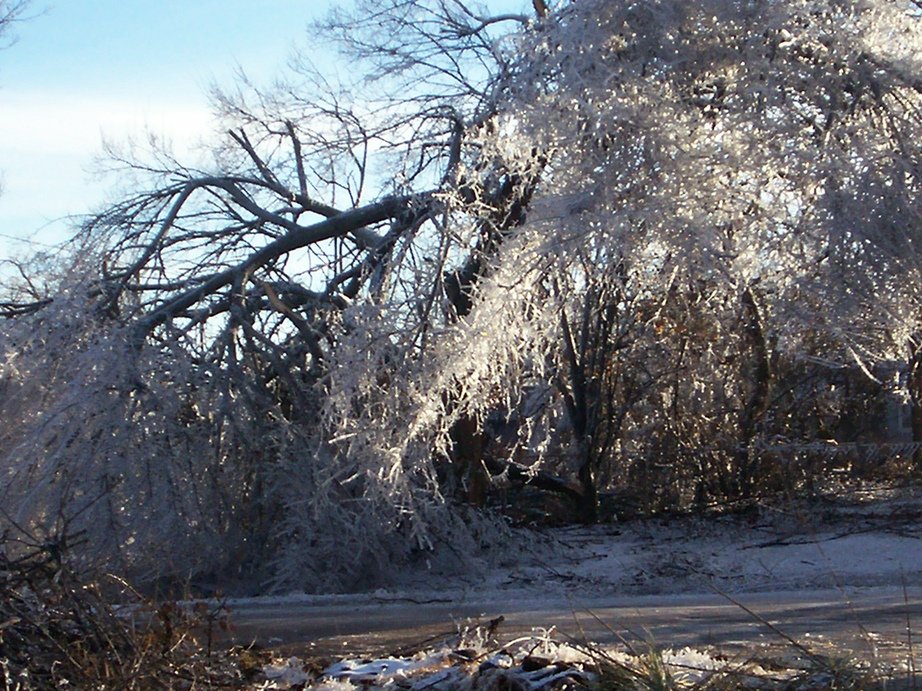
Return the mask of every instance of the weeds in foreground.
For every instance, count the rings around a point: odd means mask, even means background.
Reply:
[[[688,649],[674,650],[660,648],[648,639],[641,644],[628,642],[613,646],[563,639],[552,632],[541,632],[501,644],[475,627],[466,629],[447,647],[429,647],[401,657],[343,660],[330,665],[306,665],[299,659],[278,660],[264,667],[264,689],[394,689],[472,691],[574,691],[579,688],[594,691],[730,691],[738,689],[756,689],[768,691],[872,691],[876,689],[913,689],[910,676],[897,677],[847,656],[828,656],[812,651],[804,656],[806,646],[768,650],[760,649],[732,655]]]
[[[793,638],[737,603],[776,634],[782,650],[754,650],[736,654],[664,649],[649,636],[641,642],[621,638],[618,646],[605,646],[581,640],[566,639],[549,631],[501,643],[497,637],[503,618],[462,628],[449,643],[432,640],[381,659],[306,661],[295,658],[275,659],[267,652],[239,647],[220,651],[214,644],[214,632],[227,627],[227,611],[219,604],[146,603],[138,594],[136,607],[114,610],[95,586],[86,582],[63,561],[60,550],[44,544],[24,551],[14,559],[0,552],[0,690],[17,691],[58,688],[131,690],[160,689],[378,689],[485,691],[729,691],[733,689],[869,691],[873,689],[916,689],[911,623],[907,621],[908,663],[903,670],[883,670],[876,660],[863,661],[837,652],[818,651]]]
[[[425,649],[403,649],[400,656],[319,662],[295,658],[273,659],[268,652],[249,649],[207,650],[208,637],[192,630],[206,622],[192,609],[186,614],[176,605],[162,606],[150,613],[150,623],[135,628],[104,605],[92,589],[50,584],[45,578],[43,590],[36,583],[13,591],[4,583],[3,624],[0,630],[0,688],[10,691],[55,688],[102,689],[298,689],[388,689],[490,691],[730,691],[734,689],[763,689],[771,691],[914,689],[912,685],[893,686],[894,679],[851,658],[804,653],[805,646],[773,652],[754,651],[748,656],[659,648],[652,640],[609,646],[560,638],[552,630],[500,644],[495,637],[495,627],[467,627],[449,645],[427,640]]]
[[[134,690],[215,687],[226,688],[242,679],[241,667],[226,654],[211,654],[211,632],[221,616],[213,607],[201,606],[187,610],[172,603],[139,602],[136,606],[118,611],[102,596],[98,584],[80,576],[66,561],[62,547],[48,543],[25,545],[14,558],[0,550],[0,690],[13,691],[66,688],[129,691]]]

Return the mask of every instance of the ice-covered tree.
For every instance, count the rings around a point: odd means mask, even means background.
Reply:
[[[287,83],[215,94],[225,138],[209,166],[193,170],[168,157],[118,157],[131,192],[80,230],[81,254],[51,292],[10,311],[1,332],[3,418],[17,421],[0,436],[6,519],[31,530],[63,524],[132,573],[229,574],[274,557],[273,583],[328,588],[376,575],[379,566],[440,546],[463,554],[489,538],[497,526],[457,501],[481,497],[484,482],[530,481],[574,497],[583,520],[596,519],[600,487],[646,483],[650,505],[745,496],[759,489],[762,437],[778,433],[776,363],[822,341],[826,350],[810,355],[869,363],[916,339],[915,236],[920,230],[920,19],[910,3],[833,0],[650,2],[583,0],[499,16],[458,0],[391,1],[333,15],[322,26],[362,68],[360,82],[320,75],[304,60]]]

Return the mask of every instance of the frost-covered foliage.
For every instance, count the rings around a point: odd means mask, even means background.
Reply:
[[[565,379],[558,387],[577,430],[590,437],[582,453],[592,466],[592,446],[621,447],[624,462],[648,474],[688,473],[686,492],[703,482],[724,484],[716,496],[749,492],[754,470],[750,445],[761,436],[787,433],[783,426],[772,427],[773,367],[781,354],[796,355],[821,332],[829,349],[808,354],[840,361],[885,358],[902,357],[918,326],[916,266],[922,179],[919,61],[922,33],[918,15],[899,3],[832,2],[574,3],[523,39],[521,54],[493,139],[507,166],[532,166],[536,150],[548,159],[523,226],[498,254],[494,277],[481,283],[483,305],[506,299],[520,326],[502,322],[504,344],[520,334],[539,351],[516,350],[542,380]],[[605,380],[614,370],[641,372],[641,381]],[[586,295],[607,290],[609,302],[591,304]],[[604,344],[586,337],[617,325]],[[485,362],[508,362],[501,350],[485,355]],[[682,471],[682,449],[697,455]],[[609,407],[600,418],[592,405]],[[600,363],[599,348],[611,350]]]
[[[842,325],[845,310],[860,329],[867,324],[861,311],[876,289],[883,293],[906,275],[890,263],[910,254],[912,235],[919,232],[919,19],[895,3],[833,2],[748,3],[719,1],[690,4],[676,2],[575,4],[522,49],[531,56],[514,82],[503,147],[550,152],[551,161],[527,223],[543,258],[552,250],[572,264],[581,253],[610,253],[594,263],[599,271],[615,271],[659,297],[671,290],[686,293],[744,292],[751,287],[770,300],[773,313],[795,316],[823,300],[829,323]],[[779,339],[795,338],[805,325],[816,326],[815,313],[774,326]],[[839,291],[843,263],[851,269],[855,289]]]
[[[234,403],[248,394],[222,376],[200,370],[181,349],[135,351],[127,327],[101,316],[86,284],[63,285],[50,305],[36,314],[7,322],[0,337],[3,356],[1,411],[5,423],[0,441],[4,460],[2,502],[8,538],[23,538],[21,531],[46,540],[61,535],[90,545],[84,556],[129,565],[148,574],[162,571],[185,575],[240,559],[257,517],[258,506],[247,506],[253,485],[248,479],[249,467],[238,462],[242,456],[257,464],[257,456],[273,446],[270,437],[256,442],[251,411]]]
[[[529,198],[526,222],[503,229],[503,242],[492,245],[470,315],[430,336],[431,345],[401,380],[406,390],[387,392],[397,419],[409,422],[411,435],[394,448],[401,459],[411,458],[414,433],[422,434],[422,448],[450,446],[452,418],[514,411],[539,382],[547,383],[544,413],[524,422],[557,430],[567,426],[585,494],[602,478],[666,493],[644,499],[656,506],[752,494],[762,478],[784,475],[764,468],[755,447],[764,439],[793,432],[782,423],[796,413],[776,409],[783,386],[775,371],[780,358],[821,357],[840,362],[855,361],[870,374],[872,358],[902,357],[918,322],[916,283],[908,278],[920,229],[920,19],[900,4],[841,2],[715,2],[581,2],[563,9],[522,37],[494,119],[477,133],[478,156],[459,168],[458,180],[475,173],[483,160],[500,161],[503,175],[521,185],[515,194]],[[485,215],[463,184],[450,196],[452,231],[473,246]],[[379,415],[353,423],[366,438],[394,424]],[[519,437],[538,456],[553,434],[524,430]]]
[[[438,549],[461,556],[496,538],[498,525],[456,501],[481,480],[509,481],[511,474],[483,464],[516,460],[534,477],[543,469],[574,478],[557,486],[576,499],[578,517],[596,520],[600,489],[628,488],[647,509],[752,495],[786,478],[762,452],[766,440],[808,435],[794,376],[800,361],[857,362],[869,374],[876,358],[918,358],[919,300],[915,246],[922,226],[920,19],[901,3],[828,0],[772,2],[579,0],[540,17],[500,15],[455,1],[364,3],[355,16],[333,16],[325,26],[374,78],[339,90],[303,64],[300,82],[216,96],[220,119],[231,135],[207,170],[187,169],[165,155],[143,164],[124,157],[136,180],[130,194],[84,227],[80,240],[101,257],[94,272],[66,275],[50,297],[13,310],[1,329],[3,438],[4,520],[27,531],[84,530],[91,551],[134,574],[231,578],[270,557],[271,571],[254,574],[275,587],[342,588],[373,580],[380,567]],[[501,443],[488,434],[499,419],[508,431]]]
[[[235,582],[238,576],[280,587],[343,589],[367,582],[385,565],[441,543],[461,559],[497,528],[493,522],[463,513],[441,494],[437,477],[416,436],[405,461],[399,457],[400,426],[375,435],[366,444],[352,423],[376,412],[396,415],[367,392],[385,391],[430,321],[442,321],[439,282],[425,287],[430,252],[446,262],[460,251],[455,240],[440,236],[445,205],[437,196],[456,165],[465,128],[477,128],[490,113],[469,94],[442,89],[438,97],[359,103],[303,66],[299,84],[267,93],[248,88],[215,98],[222,124],[231,136],[206,169],[184,167],[163,151],[139,160],[134,152],[112,154],[127,190],[123,200],[89,221],[75,241],[76,252],[93,270],[66,270],[42,290],[36,280],[7,286],[2,333],[4,434],[2,444],[4,530],[13,542],[19,535],[79,535],[86,554],[135,577]],[[461,38],[455,60],[467,61],[468,43],[487,28],[434,2],[418,8],[431,24],[440,17],[453,22]],[[489,197],[490,180],[470,184]],[[275,555],[272,568],[252,571]],[[479,83],[495,78],[486,70]]]

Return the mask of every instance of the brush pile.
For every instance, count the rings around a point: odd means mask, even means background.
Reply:
[[[221,685],[240,684],[239,669],[224,656],[210,654],[193,633],[201,628],[195,612],[187,613],[174,606],[116,608],[104,599],[96,581],[82,576],[64,558],[64,550],[59,543],[27,547],[14,557],[0,551],[0,689],[7,691],[58,688],[97,689],[170,689],[191,688],[202,682]],[[144,624],[138,626],[124,612],[129,612]]]

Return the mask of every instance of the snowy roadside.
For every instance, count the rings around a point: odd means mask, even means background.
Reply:
[[[314,668],[295,657],[276,661],[264,667],[265,680],[256,687],[263,690],[303,688],[331,691],[355,689],[452,689],[468,691],[479,689],[526,689],[530,691],[600,687],[606,677],[627,683],[640,681],[645,676],[659,677],[673,688],[698,686],[726,673],[726,661],[689,648],[637,655],[600,647],[592,648],[561,643],[548,636],[535,636],[514,641],[501,649],[491,650],[483,648],[429,651],[411,658],[388,658],[340,661],[321,669]],[[756,662],[736,666],[732,673],[735,680],[753,682],[766,678],[792,680],[805,671],[792,668],[783,672],[770,672]]]
[[[765,509],[757,516],[660,518],[602,525],[548,529],[533,539],[525,539],[500,553],[486,555],[467,572],[426,567],[390,574],[391,584],[370,592],[328,595],[291,594],[282,596],[230,599],[228,605],[235,608],[273,604],[358,605],[385,604],[482,604],[532,601],[543,606],[557,598],[593,601],[624,596],[697,594],[720,592],[731,594],[876,587],[922,586],[922,496],[907,491],[896,497],[785,510]]]
[[[394,575],[392,585],[370,592],[333,595],[296,595],[230,600],[231,617],[245,633],[247,620],[267,622],[287,616],[295,637],[285,640],[290,644],[302,636],[301,656],[275,658],[264,666],[265,688],[286,688],[310,681],[317,688],[385,687],[390,688],[474,688],[471,678],[500,675],[528,682],[523,688],[548,688],[541,680],[577,679],[594,672],[586,653],[561,652],[568,633],[554,642],[539,631],[528,634],[528,624],[550,628],[581,616],[589,633],[601,631],[591,620],[599,612],[608,620],[636,610],[639,631],[651,625],[660,658],[670,663],[673,674],[695,683],[727,665],[726,650],[744,650],[750,641],[772,641],[789,645],[748,612],[736,612],[733,622],[716,610],[738,598],[775,621],[787,619],[791,634],[812,649],[836,642],[815,631],[842,631],[855,638],[854,651],[868,643],[874,648],[871,659],[903,674],[906,649],[901,641],[910,611],[916,619],[922,598],[922,498],[907,492],[892,496],[784,510],[764,508],[758,515],[659,519],[586,527],[557,528],[483,562],[475,575],[421,569]],[[339,657],[329,657],[329,646],[313,649],[334,662],[323,668],[306,664],[313,638],[349,642],[383,649],[438,631],[501,612],[511,612],[502,628],[531,647],[556,646],[543,667],[529,668],[528,655],[491,657],[497,650],[508,650],[509,638],[492,652],[481,645],[476,661],[459,659],[457,649],[465,644],[461,633],[448,648],[437,637],[408,656],[350,657],[346,646]],[[685,647],[691,629],[713,627],[716,616],[725,630],[723,654]],[[609,642],[594,649],[632,669],[648,657],[611,644],[610,637]],[[799,675],[816,662],[801,656],[784,674]],[[762,673],[754,662],[746,668],[756,676]],[[887,621],[875,620],[879,612],[887,612]],[[906,599],[905,613],[895,608]],[[298,622],[299,611],[310,621]]]

